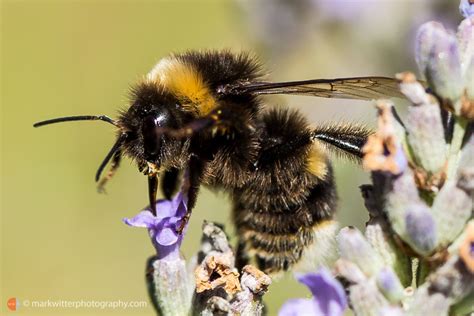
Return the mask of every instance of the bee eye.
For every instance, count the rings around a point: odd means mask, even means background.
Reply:
[[[161,126],[159,118],[153,115],[148,115],[150,116],[145,117],[142,124],[142,132],[144,143],[145,159],[149,161],[155,161],[158,156],[160,149],[162,140],[161,139],[157,132],[157,127]]]

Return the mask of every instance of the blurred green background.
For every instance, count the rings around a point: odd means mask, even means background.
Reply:
[[[161,58],[170,52],[206,48],[228,48],[254,51],[262,57],[273,80],[286,80],[365,75],[390,75],[403,70],[416,70],[412,53],[415,29],[424,21],[438,19],[453,27],[459,20],[457,12],[458,1],[269,1],[1,1],[1,132],[2,136],[1,171],[1,312],[7,313],[6,300],[13,297],[23,300],[106,300],[139,301],[148,299],[144,282],[145,260],[154,252],[145,231],[128,227],[122,223],[122,218],[135,215],[147,202],[146,180],[127,160],[108,187],[108,195],[98,194],[92,176],[114,140],[114,131],[109,125],[95,122],[72,123],[33,129],[32,122],[64,115],[95,114],[115,115],[118,109],[126,107],[128,88]],[[267,98],[269,104],[299,108],[312,122],[348,120],[374,124],[374,110],[369,102],[327,100],[304,97]],[[367,218],[357,186],[368,182],[368,176],[356,166],[336,161],[336,172],[340,198],[338,217],[343,225],[354,225],[362,229]],[[188,259],[198,250],[201,223],[204,219],[225,223],[229,233],[234,232],[229,217],[229,204],[226,196],[202,190],[182,251]],[[306,289],[296,283],[290,275],[272,285],[266,298],[272,316],[287,298],[309,295]],[[145,308],[121,310],[105,309],[36,309],[20,306],[18,314],[76,315],[85,314],[154,314],[150,304]]]

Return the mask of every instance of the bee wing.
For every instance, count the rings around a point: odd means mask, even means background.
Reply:
[[[319,79],[300,81],[272,83],[266,82],[246,82],[235,84],[231,84],[221,87],[217,92],[226,95],[234,95],[251,94],[255,95],[276,94],[285,94],[304,95],[328,98],[371,100],[381,98],[397,97],[402,98],[404,97],[399,90],[398,86],[398,82],[395,78],[381,77],[354,77],[352,78],[324,79]]]

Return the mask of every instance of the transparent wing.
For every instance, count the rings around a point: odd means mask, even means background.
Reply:
[[[386,98],[395,97],[402,98],[404,97],[399,90],[398,86],[398,82],[395,78],[381,77],[355,77],[353,78],[325,79],[320,79],[300,81],[274,83],[264,82],[243,82],[236,84],[231,84],[223,86],[218,89],[218,93],[225,95],[234,95],[251,94],[255,95],[276,94],[287,94],[304,95],[328,98],[371,100],[381,98]]]

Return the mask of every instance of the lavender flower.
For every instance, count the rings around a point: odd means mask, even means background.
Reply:
[[[474,64],[473,24],[474,16],[472,14],[474,6],[469,0],[461,1],[460,10],[467,17],[460,25],[458,31],[457,36],[451,31],[444,28],[440,23],[434,22],[428,22],[421,26],[417,34],[416,49],[416,58],[421,74],[426,78],[431,89],[439,96],[443,99],[442,106],[456,114],[471,120],[474,118],[473,74]]]
[[[387,267],[383,267],[379,272],[376,277],[376,281],[377,285],[381,291],[390,302],[396,303],[400,301],[403,297],[403,287],[398,277],[393,270]]]
[[[425,205],[420,203],[420,204],[411,205],[407,210],[405,216],[406,232],[406,236],[405,240],[419,253],[424,254],[428,254],[435,248],[437,241],[436,225],[429,208]]]
[[[417,34],[416,49],[417,62],[421,73],[425,76],[429,83],[435,90],[436,93],[445,98],[453,100],[457,100],[461,96],[463,82],[461,72],[461,64],[459,51],[455,35],[445,29],[440,23],[434,22],[428,22],[421,26]]]
[[[156,204],[156,208],[158,211],[155,217],[149,209],[142,210],[139,214],[132,218],[123,220],[127,225],[135,227],[146,227],[148,230],[153,244],[157,251],[158,259],[174,259],[179,258],[179,248],[182,242],[184,233],[179,234],[177,231],[181,224],[181,222],[187,211],[187,194],[180,192],[170,201],[166,200],[159,200]]]
[[[359,269],[367,275],[372,275],[378,272],[382,266],[382,262],[376,253],[373,248],[358,229],[351,227],[346,227],[341,229],[337,237],[338,247],[341,258],[355,263],[359,268]]]
[[[286,302],[279,311],[279,316],[295,316],[299,315],[332,316],[342,315],[347,306],[347,301],[344,290],[340,283],[335,279],[327,269],[322,268],[316,273],[310,273],[297,276],[297,279],[308,287],[311,291],[313,295],[313,299],[292,299]]]
[[[462,15],[466,18],[468,18],[470,16],[474,16],[474,1],[470,0],[461,0],[459,8],[461,15]]]

